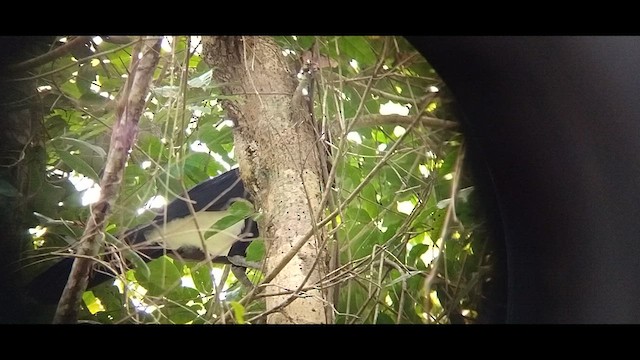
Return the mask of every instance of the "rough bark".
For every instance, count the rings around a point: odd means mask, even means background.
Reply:
[[[243,179],[254,197],[257,206],[264,214],[259,223],[261,235],[267,242],[266,273],[270,273],[291,250],[294,244],[309,232],[318,214],[322,190],[322,169],[318,154],[317,140],[306,101],[300,91],[295,75],[290,72],[279,47],[269,37],[205,37],[203,41],[204,60],[213,68],[213,76],[222,86],[223,94],[233,97],[222,104],[235,124],[235,150]],[[266,287],[266,294],[298,290],[304,283],[313,284],[322,277],[326,269],[325,262],[326,252],[322,245],[321,236],[314,236],[302,247]],[[295,294],[297,298],[288,304],[291,295],[267,296],[266,301],[267,311],[273,311],[267,318],[267,323],[288,324],[326,323],[325,302],[322,289]]]
[[[143,57],[138,61],[132,61],[129,80],[124,88],[125,93],[121,98],[117,108],[117,118],[113,128],[109,152],[105,167],[105,171],[100,183],[101,191],[99,200],[92,206],[90,215],[73,265],[69,279],[61,297],[54,319],[54,323],[76,323],[82,294],[86,288],[90,271],[93,264],[93,258],[98,254],[104,235],[104,227],[107,216],[119,190],[128,153],[132,146],[138,130],[138,122],[145,105],[145,100],[159,57],[161,38],[148,41],[142,48]]]

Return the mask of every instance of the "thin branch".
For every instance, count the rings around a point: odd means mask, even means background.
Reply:
[[[64,44],[44,54],[38,56],[10,66],[8,70],[15,72],[28,70],[45,64],[63,56],[75,49],[83,46],[91,40],[92,36],[78,36]]]
[[[425,296],[427,300],[431,291],[432,284],[438,272],[439,265],[444,257],[444,252],[446,240],[445,238],[448,232],[448,227],[451,220],[456,218],[454,205],[457,194],[459,181],[461,174],[465,151],[464,144],[462,144],[454,167],[454,177],[451,186],[451,193],[450,191],[451,201],[447,209],[443,223],[441,233],[438,239],[442,239],[442,248],[437,258],[433,261],[432,268],[424,283]]]
[[[50,71],[32,76],[21,78],[9,79],[9,81],[24,81],[36,79],[48,76],[67,69],[76,66],[86,63],[96,58],[124,49],[133,45],[141,40],[136,40],[129,43],[121,46],[105,51],[99,53],[95,53],[87,57],[78,60],[72,63]]]
[[[105,236],[104,229],[107,217],[121,185],[126,161],[138,129],[138,122],[142,113],[151,80],[159,58],[161,39],[149,39],[151,42],[140,60],[132,62],[134,76],[129,78],[123,90],[127,92],[128,96],[122,98],[117,110],[118,117],[112,135],[109,154],[105,166],[105,171],[100,183],[101,187],[100,199],[92,207],[78,251],[79,256],[95,257],[98,253]],[[78,257],[74,261],[70,275],[57,308],[53,323],[76,323],[82,295],[87,286],[89,274],[94,263],[92,259]]]

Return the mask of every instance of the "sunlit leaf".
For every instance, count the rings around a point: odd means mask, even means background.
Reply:
[[[245,309],[243,305],[238,302],[230,302],[230,306],[232,307],[234,314],[235,319],[238,324],[244,324],[245,322],[244,316],[245,312]]]

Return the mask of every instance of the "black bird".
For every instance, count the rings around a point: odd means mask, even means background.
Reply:
[[[206,260],[198,228],[202,232],[209,230],[217,221],[228,215],[229,206],[240,199],[252,201],[240,178],[238,169],[233,169],[215,177],[202,182],[189,190],[186,195],[177,198],[171,202],[148,224],[134,228],[125,235],[125,239],[132,247],[139,248],[146,262],[164,255],[166,250],[175,252],[182,258],[197,260]],[[240,281],[247,286],[252,286],[245,273],[247,267],[259,267],[259,265],[245,261],[246,251],[251,241],[259,236],[256,222],[250,218],[245,218],[205,239],[205,244],[212,262],[231,264],[233,272]],[[28,294],[41,302],[54,303],[59,300],[71,270],[73,258],[65,258],[36,277],[29,283]],[[88,289],[114,277],[102,271],[93,271],[89,280]],[[192,212],[187,201],[191,202]]]

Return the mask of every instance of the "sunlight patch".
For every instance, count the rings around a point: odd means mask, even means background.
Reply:
[[[151,198],[144,206],[145,209],[161,208],[167,204],[167,202],[166,198],[161,195],[156,195]]]
[[[161,49],[166,52],[171,52],[172,48],[169,37],[170,38],[173,39],[173,37],[165,36],[164,36],[161,43]]]
[[[192,288],[197,290],[197,289],[194,282],[192,277],[190,275],[186,275],[181,277],[181,286],[183,287]]]
[[[391,101],[388,101],[388,102],[380,105],[379,112],[382,115],[390,115],[395,114],[399,115],[406,116],[409,114],[409,109],[410,108],[405,105]]]
[[[88,189],[92,187],[95,183],[92,179],[76,172],[77,171],[72,171],[68,176],[69,180],[74,186],[78,192],[81,192]]]
[[[360,135],[358,132],[352,131],[347,134],[347,140],[359,144],[359,145],[362,144],[362,140]]]
[[[94,185],[85,191],[85,192],[82,197],[82,205],[85,206],[92,204],[98,201],[100,197],[101,188],[100,187],[97,183],[94,183]]]
[[[359,65],[357,60],[355,59],[351,59],[351,62],[350,60],[349,64],[356,72],[359,72]]]
[[[192,53],[196,55],[200,55],[202,52],[202,37],[200,36],[191,36],[190,45],[190,49]]]
[[[400,137],[406,133],[406,129],[404,127],[400,126],[396,126],[393,131],[393,133],[396,137]]]
[[[379,219],[381,220],[375,222],[376,227],[382,232],[385,233],[388,229],[388,227],[384,226],[383,223],[383,219]]]
[[[220,130],[224,128],[224,127],[228,127],[233,128],[234,126],[234,124],[232,120],[228,119],[226,119],[216,126],[216,130]]]
[[[201,141],[197,140],[192,143],[190,147],[192,151],[196,152],[209,153],[210,151],[206,144],[202,143]]]
[[[398,201],[397,204],[397,208],[398,212],[403,213],[408,215],[411,214],[415,206],[414,205],[412,201],[408,200],[406,201]]]
[[[440,252],[440,245],[441,247],[443,242],[440,238],[436,243],[434,246],[433,242],[429,241],[428,250],[421,255],[420,258],[426,266],[430,264],[439,256]],[[425,235],[425,241],[427,237]]]
[[[419,171],[424,178],[428,178],[430,176],[431,172],[427,167],[426,165],[422,164],[420,164],[419,167]]]

